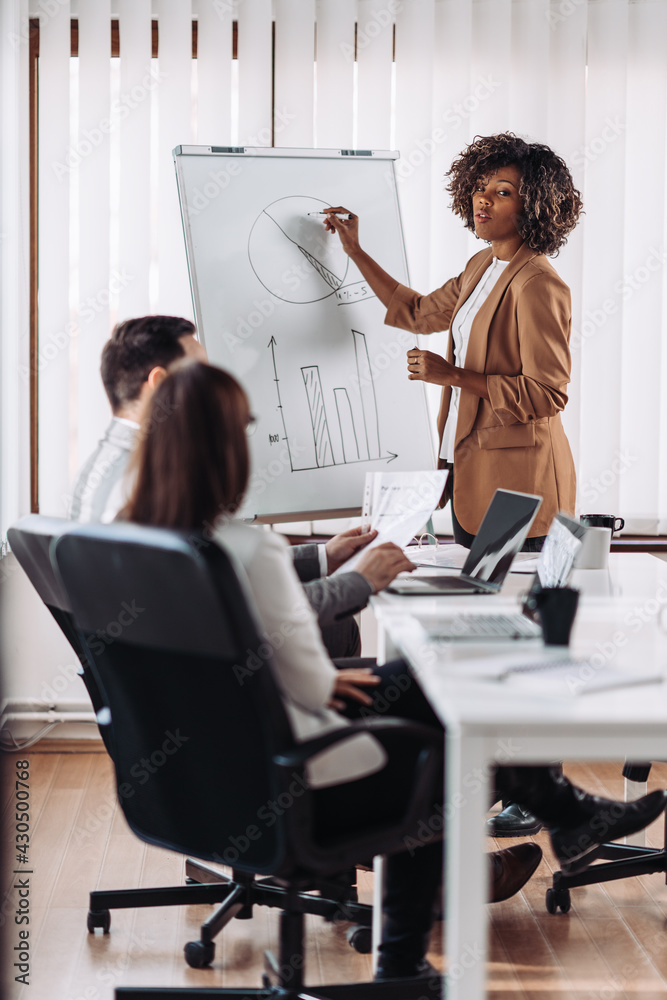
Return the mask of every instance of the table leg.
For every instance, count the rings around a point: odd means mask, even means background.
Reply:
[[[647,782],[639,782],[626,778],[624,779],[625,787],[625,801],[630,801],[641,797],[647,794]],[[646,831],[645,829],[625,838],[623,842],[636,846],[647,847]]]
[[[384,896],[384,884],[386,867],[384,856],[374,856],[374,868],[373,911],[372,918],[372,965],[373,975],[376,971],[382,931],[383,915],[382,911]]]
[[[490,772],[484,750],[485,742],[482,738],[463,737],[452,727],[446,727],[446,793],[445,803],[446,835],[445,858],[445,947],[447,962],[447,1000],[482,1000],[485,996],[487,933],[486,903],[489,889],[489,873],[485,850],[485,816],[489,805],[488,776]]]

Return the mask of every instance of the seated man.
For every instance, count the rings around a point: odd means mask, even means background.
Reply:
[[[148,316],[124,321],[117,325],[102,352],[101,375],[113,415],[102,439],[79,473],[74,486],[69,518],[82,522],[112,522],[129,496],[125,474],[144,414],[155,390],[173,363],[185,357],[207,362],[206,350],[197,339],[194,325],[187,319],[165,316]],[[340,574],[333,578],[328,576],[374,537],[375,533],[362,534],[358,527],[337,535],[324,545],[309,544],[293,546],[291,552],[297,573],[316,614],[329,655],[335,659],[360,656],[360,635],[353,615],[365,607],[371,594],[386,587],[400,571],[414,568],[398,547],[393,545],[378,546],[365,555],[355,572]]]

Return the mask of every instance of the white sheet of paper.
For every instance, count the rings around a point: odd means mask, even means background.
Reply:
[[[335,573],[351,572],[367,552],[381,544],[391,541],[403,549],[431,516],[439,501],[447,479],[448,470],[430,470],[421,472],[373,473],[370,527],[378,531],[376,538],[340,567]]]

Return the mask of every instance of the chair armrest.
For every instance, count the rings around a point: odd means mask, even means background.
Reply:
[[[335,844],[328,844],[316,830],[315,798],[320,792],[309,788],[308,793],[293,799],[291,807],[284,812],[289,842],[297,846],[294,853],[295,863],[318,870],[339,871],[356,864],[360,859],[376,854],[392,854],[406,850],[406,836],[423,840],[424,830],[429,831],[434,810],[441,821],[436,802],[441,801],[443,789],[442,763],[444,746],[443,731],[432,726],[395,717],[355,721],[351,725],[305,741],[273,756],[276,777],[287,793],[293,796],[291,782],[296,774],[303,780],[307,763],[312,757],[326,749],[359,734],[373,735],[383,743],[383,737],[397,736],[416,743],[413,782],[396,803],[397,812],[394,819],[382,824],[355,829],[353,824],[347,835],[337,838]],[[433,834],[433,840],[441,839],[442,823]],[[386,766],[391,768],[393,754],[390,753]]]
[[[441,731],[425,724],[394,717],[383,719],[369,719],[351,723],[351,725],[302,742],[286,751],[274,755],[274,763],[281,768],[302,767],[314,756],[326,749],[357,734],[367,733],[380,738],[383,733],[398,734],[420,738],[424,745],[443,748],[443,735]]]

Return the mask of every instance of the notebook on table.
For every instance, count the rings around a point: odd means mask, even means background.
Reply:
[[[539,496],[501,489],[497,489],[491,501],[460,574],[414,578],[397,578],[387,589],[390,593],[425,596],[467,594],[490,594],[499,592],[510,568],[513,558],[522,546],[542,500]]]

